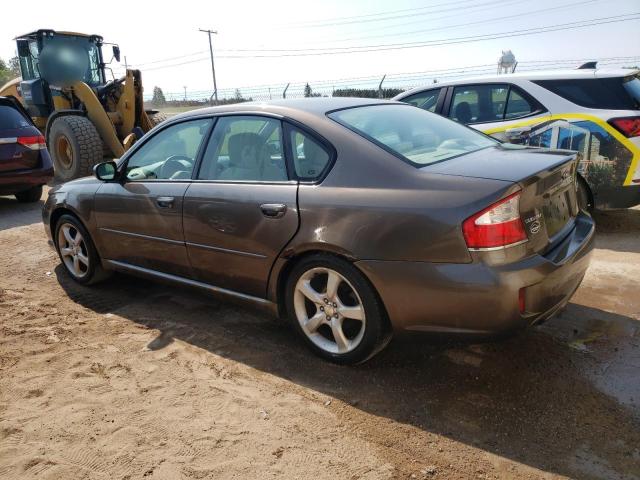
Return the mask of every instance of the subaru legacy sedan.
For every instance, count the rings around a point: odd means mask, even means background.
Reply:
[[[304,342],[321,357],[344,365],[365,361],[383,348],[398,330],[474,335],[493,334],[544,321],[565,305],[580,284],[588,265],[594,237],[593,218],[578,208],[576,197],[576,154],[565,151],[546,151],[501,143],[458,123],[403,103],[341,98],[319,98],[243,104],[197,110],[177,116],[154,128],[118,161],[96,165],[95,177],[76,180],[51,189],[43,214],[47,231],[68,274],[80,284],[93,284],[114,270],[195,287],[265,308],[289,320]]]

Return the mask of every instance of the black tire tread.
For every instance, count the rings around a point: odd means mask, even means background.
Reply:
[[[78,147],[78,155],[74,157],[74,166],[72,166],[70,177],[61,175],[61,168],[55,158],[55,148],[49,149],[53,153],[56,177],[60,180],[64,181],[85,176],[91,175],[94,166],[103,161],[103,156],[104,152],[102,140],[95,126],[88,118],[77,115],[65,115],[54,120],[50,133],[50,137],[52,140],[58,127],[58,122],[65,124],[71,131]],[[73,143],[73,138],[69,140]]]
[[[38,201],[42,198],[43,189],[42,185],[40,185],[21,192],[16,193],[15,196],[18,202],[23,203],[33,203]]]

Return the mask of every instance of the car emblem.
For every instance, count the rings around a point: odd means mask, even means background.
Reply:
[[[531,222],[529,226],[529,229],[532,234],[535,234],[539,232],[541,228],[541,226],[540,222],[536,220],[536,221]]]

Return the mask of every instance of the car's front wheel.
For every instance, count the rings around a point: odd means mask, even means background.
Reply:
[[[291,270],[286,287],[286,302],[288,315],[295,329],[314,352],[323,358],[339,364],[357,364],[365,361],[380,351],[391,338],[391,330],[388,325],[384,309],[373,288],[361,272],[348,262],[330,255],[318,254],[303,259]]]
[[[71,215],[66,214],[61,216],[56,225],[54,240],[57,252],[67,272],[73,279],[79,283],[87,285],[95,283],[106,278],[107,274],[102,267],[97,252],[88,232],[77,218]]]

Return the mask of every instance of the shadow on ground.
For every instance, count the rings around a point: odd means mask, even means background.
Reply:
[[[0,196],[0,231],[3,230],[32,224],[42,222],[42,218],[41,213],[43,204],[43,200],[33,203],[20,203],[12,196]]]
[[[571,304],[563,315],[548,324],[500,342],[470,345],[435,342],[416,336],[397,339],[381,354],[363,366],[348,368],[325,363],[308,353],[289,328],[260,314],[193,292],[118,275],[95,289],[77,286],[58,265],[56,272],[60,283],[71,299],[99,313],[112,312],[159,332],[158,337],[147,346],[157,351],[177,339],[341,400],[364,412],[403,424],[401,428],[418,429],[418,435],[393,436],[401,429],[397,425],[374,422],[368,429],[389,429],[377,435],[388,435],[390,444],[404,446],[415,455],[427,451],[420,443],[420,432],[436,433],[484,450],[545,471],[581,478],[640,478],[640,424],[638,403],[623,405],[597,385],[589,373],[602,367],[606,357],[590,355],[583,350],[591,347],[587,340],[595,322],[618,325],[628,338],[611,338],[610,342],[638,342],[637,321],[628,317]]]

